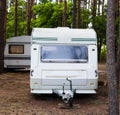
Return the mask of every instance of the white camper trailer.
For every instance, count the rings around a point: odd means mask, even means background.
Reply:
[[[95,31],[92,29],[72,29],[65,27],[59,27],[57,28],[34,28],[32,32],[32,36],[31,55],[31,64],[30,85],[31,93],[38,94],[46,94],[57,93],[61,95],[68,93],[72,91],[71,97],[74,93],[83,94],[89,94],[96,93],[95,89],[97,88],[98,80],[97,58],[97,39]]]
[[[18,37],[13,37],[7,40],[6,43],[4,54],[4,68],[30,68],[30,52],[31,40],[31,36],[16,36]]]

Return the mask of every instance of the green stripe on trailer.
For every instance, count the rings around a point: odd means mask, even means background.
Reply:
[[[96,41],[96,39],[92,38],[72,38],[71,41]]]
[[[32,39],[32,40],[43,41],[57,41],[57,38],[55,37],[35,37],[33,38]]]

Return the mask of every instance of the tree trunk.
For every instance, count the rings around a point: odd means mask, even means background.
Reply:
[[[118,83],[118,87],[119,89],[119,85],[120,75],[120,0],[119,1],[119,32],[118,45],[117,57],[116,70],[116,74]]]
[[[101,49],[103,41],[103,39],[99,38],[98,39],[98,59],[99,63],[101,60],[100,56],[101,58]]]
[[[78,12],[77,10],[78,14],[78,28],[82,27],[81,26],[81,0],[78,0]]]
[[[73,4],[72,15],[72,28],[76,28],[76,0],[73,0]]]
[[[100,17],[100,5],[101,3],[100,2],[102,1],[98,0],[98,14]]]
[[[117,82],[116,72],[115,63],[115,35],[114,37],[115,31],[115,22],[114,24],[115,20],[115,1],[113,0],[108,0],[107,15],[107,31],[106,35],[107,39],[106,41],[107,47],[107,72],[108,88],[108,92],[109,108],[109,115],[119,115],[119,101],[118,97]]]
[[[31,35],[31,30],[30,25],[32,16],[34,19],[34,15],[32,11],[32,7],[34,4],[34,0],[28,0],[27,5],[27,35]]]
[[[35,18],[35,15],[32,10],[33,5],[35,5],[36,1],[35,0],[31,0],[31,18]]]
[[[92,15],[92,19],[93,29],[94,27],[96,14],[97,5],[97,1],[95,0],[93,0],[92,6],[93,5]]]
[[[3,72],[4,68],[4,53],[5,39],[5,34],[6,30],[5,32],[6,28],[5,30],[6,24],[5,26],[6,18],[6,0],[0,0],[0,74]]]
[[[116,20],[119,16],[119,0],[115,0],[115,18]]]
[[[15,0],[15,13],[14,26],[14,36],[17,36],[17,31],[18,21],[18,17],[17,19],[18,15],[18,9],[17,11],[18,4],[18,0]]]
[[[117,79],[118,89],[119,87],[120,74],[120,23],[119,25],[119,34],[118,47],[117,56],[116,69],[116,73]]]
[[[68,1],[64,0],[64,7],[62,20],[62,27],[65,27],[66,25],[66,12],[67,6],[67,2]]]
[[[25,34],[30,35],[30,23],[31,17],[30,19],[31,15],[30,13],[31,7],[30,3],[31,5],[31,0],[28,0],[27,5],[27,33]]]
[[[104,4],[105,0],[102,0],[102,16],[104,16]]]

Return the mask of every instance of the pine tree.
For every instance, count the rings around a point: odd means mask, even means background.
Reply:
[[[34,15],[32,11],[32,6],[33,6],[35,1],[33,0],[28,0],[27,5],[27,33],[25,34],[30,35],[31,33],[31,27],[30,29],[31,18],[34,18]]]
[[[78,0],[78,12],[77,10],[78,16],[78,28],[82,27],[81,26],[81,0]]]
[[[108,92],[109,108],[109,115],[119,115],[119,101],[118,97],[117,82],[116,72],[115,61],[115,35],[114,37],[115,31],[115,1],[113,0],[108,0],[107,15],[107,32],[106,34],[107,38],[106,42],[107,46],[107,72],[108,88]]]
[[[2,73],[4,69],[4,53],[5,39],[5,31],[6,17],[6,0],[0,0],[0,73]]]
[[[17,31],[18,21],[18,17],[17,19],[18,15],[18,9],[17,11],[18,7],[18,0],[15,0],[14,5],[15,3],[15,13],[14,26],[14,36],[17,36]]]
[[[62,27],[65,27],[66,25],[66,14],[67,6],[67,2],[68,1],[64,0],[64,7],[63,12],[62,23]]]
[[[73,4],[72,15],[72,27],[75,28],[76,28],[76,0],[73,0]]]

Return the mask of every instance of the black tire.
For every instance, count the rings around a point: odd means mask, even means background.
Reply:
[[[69,101],[69,106],[72,107],[73,107],[73,98],[70,98]]]

